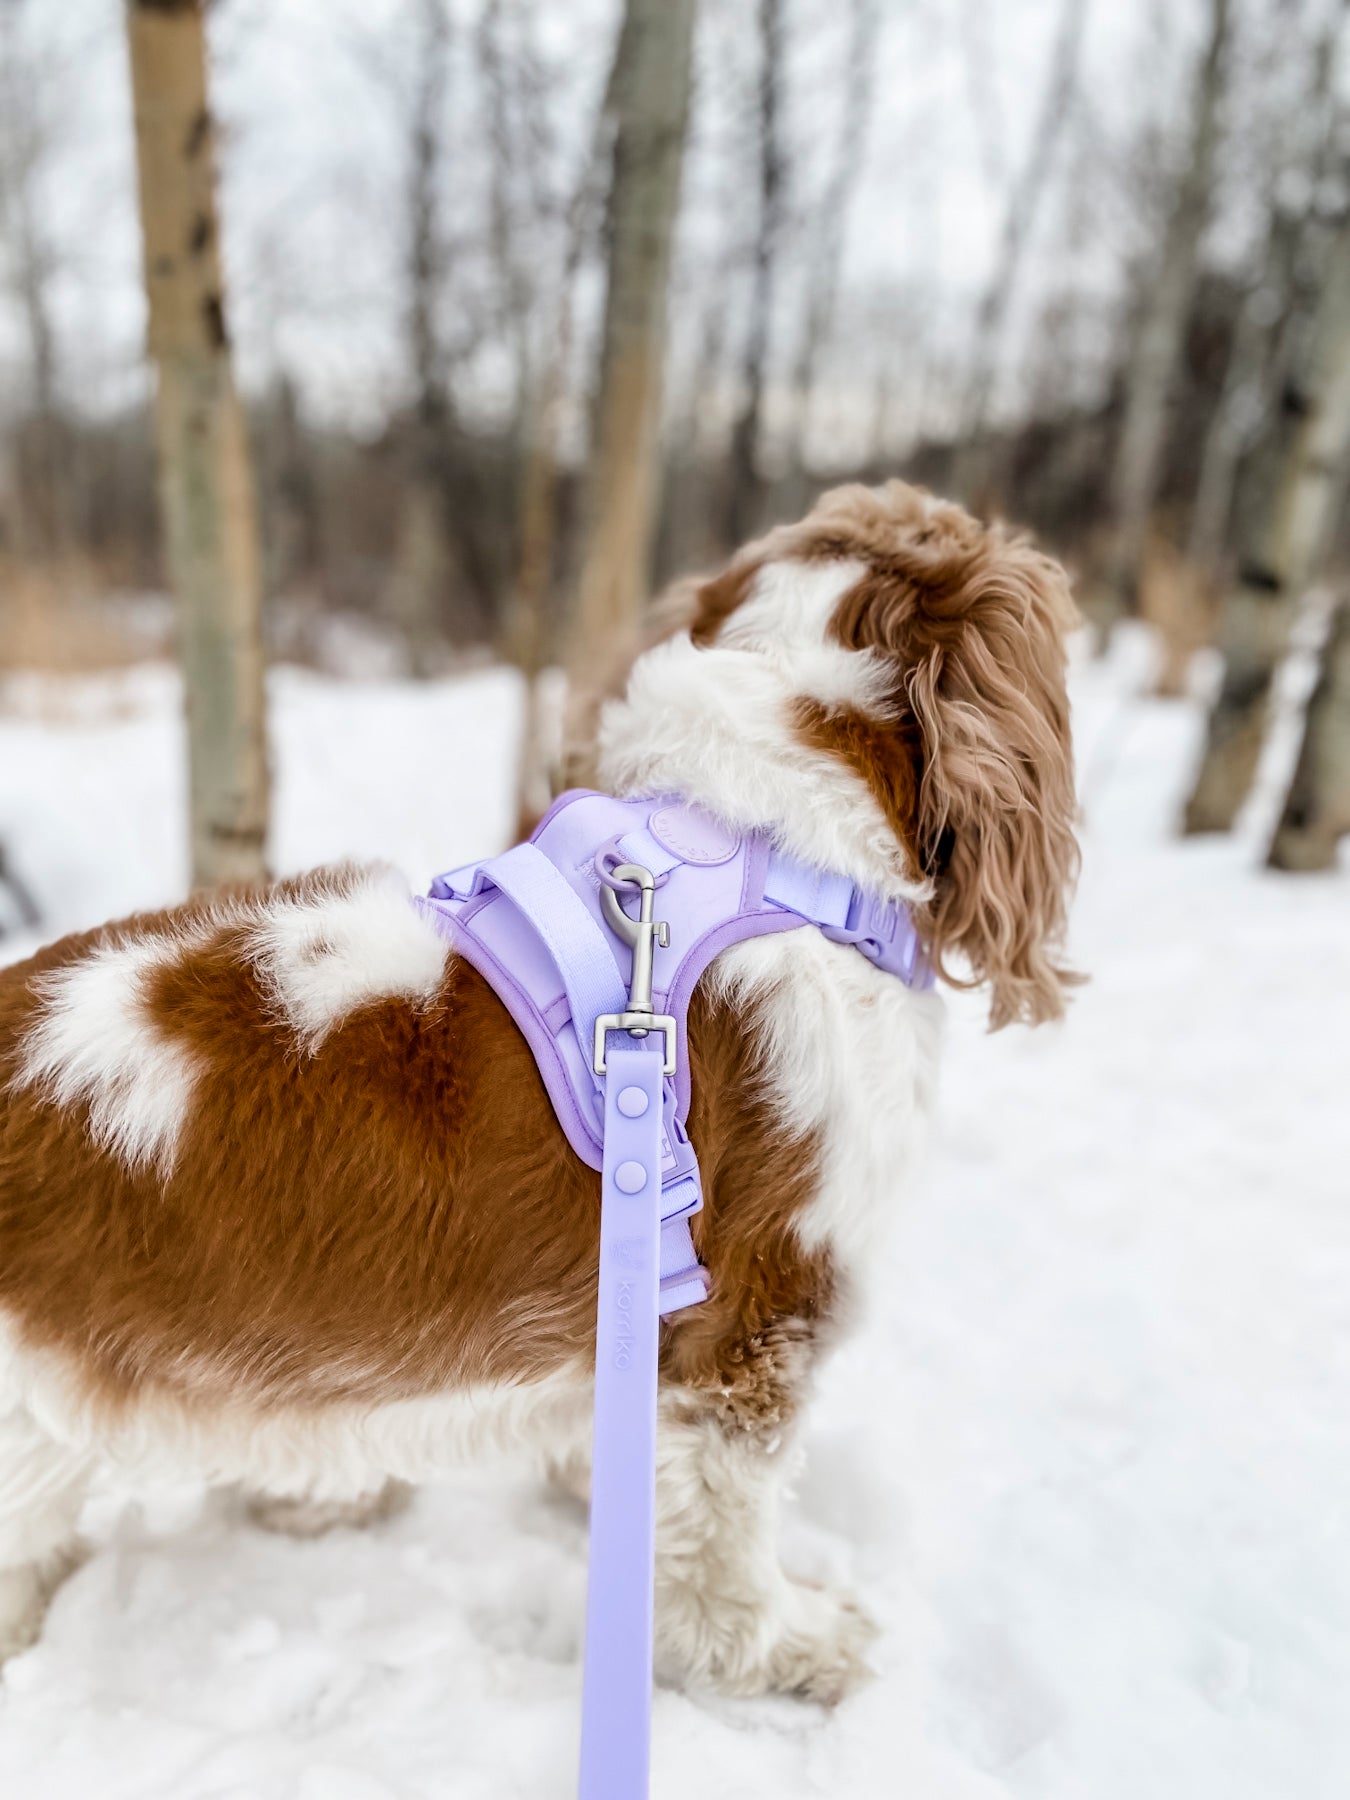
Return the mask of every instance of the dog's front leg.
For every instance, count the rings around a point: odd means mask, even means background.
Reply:
[[[876,1632],[872,1621],[851,1594],[794,1581],[780,1565],[777,1540],[781,1495],[795,1458],[788,1440],[747,1430],[704,1394],[678,1389],[664,1395],[658,1442],[656,1607],[658,1661],[663,1672],[739,1696],[780,1690],[833,1704],[870,1673],[864,1655]]]

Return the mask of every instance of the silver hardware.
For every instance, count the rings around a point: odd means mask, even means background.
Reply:
[[[677,1024],[672,1016],[655,1014],[651,1003],[654,947],[669,947],[669,924],[652,919],[656,881],[649,869],[627,862],[608,871],[611,881],[639,890],[639,915],[636,920],[625,911],[616,889],[604,885],[599,898],[607,923],[633,952],[627,1009],[621,1014],[600,1014],[594,1025],[593,1065],[597,1075],[606,1073],[605,1038],[610,1030],[626,1030],[632,1038],[645,1038],[652,1029],[662,1031],[665,1047],[663,1073],[673,1075],[676,1069]]]

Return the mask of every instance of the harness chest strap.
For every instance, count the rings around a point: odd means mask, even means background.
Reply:
[[[610,942],[554,863],[531,842],[519,845],[472,872],[512,902],[512,911],[490,922],[484,908],[471,916],[479,925],[476,934],[462,918],[451,936],[458,949],[488,978],[526,1035],[543,1070],[538,1022],[558,1008],[556,1000],[542,1010],[531,1008],[522,990],[522,971],[532,975],[519,946],[484,940],[489,922],[511,926],[514,918],[528,920],[546,948],[565,995],[569,1046],[573,1056],[582,1042],[592,1050],[585,1086],[597,1089],[602,1076],[595,1066],[593,1027],[579,1030],[575,1023],[622,1015],[628,1000]],[[705,1299],[708,1285],[694,1248],[688,1217],[703,1205],[696,1160],[682,1127],[676,1123],[676,1100],[662,1064],[662,1091],[651,1126],[658,1140],[659,1310],[664,1315]],[[582,1154],[594,1167],[601,1165],[601,1142],[583,1141]],[[545,1072],[546,1085],[566,1130],[570,1120],[561,1113],[555,1085]],[[470,880],[471,899],[485,892],[485,886]],[[578,1149],[574,1117],[568,1137]],[[457,877],[439,877],[436,885],[446,886]],[[516,974],[507,974],[508,960]]]

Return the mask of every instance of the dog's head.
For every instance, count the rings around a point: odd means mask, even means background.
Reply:
[[[600,735],[602,775],[630,792],[679,790],[739,823],[770,826],[791,850],[862,876],[909,903],[933,960],[950,982],[991,987],[991,1024],[1056,1018],[1070,976],[1057,957],[1078,855],[1063,636],[1077,618],[1062,569],[1023,540],[896,480],[878,489],[848,485],[826,495],[807,518],[744,548],[718,577],[680,590],[678,628],[634,665],[625,698],[604,712]]]

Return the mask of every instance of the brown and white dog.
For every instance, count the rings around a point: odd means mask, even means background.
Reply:
[[[206,897],[65,940],[0,974],[0,1656],[35,1636],[51,1586],[73,1559],[80,1502],[103,1463],[199,1477],[318,1508],[369,1502],[391,1477],[416,1482],[495,1445],[526,1446],[560,1467],[585,1467],[593,1354],[599,1178],[568,1150],[524,1041],[483,979],[452,955],[388,871],[342,867],[235,898]],[[1075,617],[1063,572],[1024,543],[899,483],[830,493],[806,520],[745,549],[718,578],[685,589],[685,621],[642,655],[598,723],[597,784],[616,794],[672,793],[911,906],[933,960],[953,979],[989,986],[993,1024],[1058,1016],[1067,976],[1056,958],[1076,856],[1063,634]],[[713,1297],[663,1325],[657,1630],[666,1669],[736,1694],[777,1689],[836,1699],[862,1671],[870,1624],[849,1596],[793,1583],[773,1544],[777,1503],[816,1359],[856,1318],[880,1231],[902,1196],[933,1100],[941,1008],[808,927],[727,949],[706,974],[691,1008],[692,1118],[707,1200],[693,1228]]]

